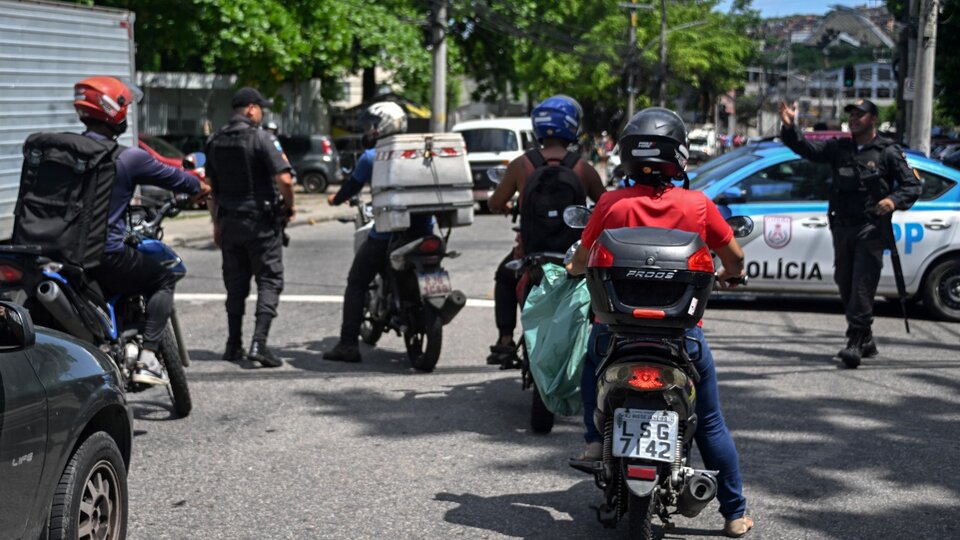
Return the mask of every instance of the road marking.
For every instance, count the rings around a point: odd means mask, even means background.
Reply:
[[[342,304],[343,300],[343,296],[327,295],[307,295],[281,294],[280,298],[280,302],[294,303],[325,303]],[[181,301],[198,303],[218,301],[226,301],[226,293],[176,293],[175,298]],[[483,299],[468,299],[465,307],[476,307],[491,308],[495,305],[493,300]],[[256,301],[257,295],[252,293],[247,299],[248,302]]]

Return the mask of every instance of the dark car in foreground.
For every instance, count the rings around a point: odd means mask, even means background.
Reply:
[[[65,334],[33,326],[29,312],[17,304],[0,301],[0,538],[76,538],[121,539],[125,537],[128,513],[127,473],[130,462],[132,438],[132,418],[120,381],[120,376],[110,359],[92,347]],[[0,276],[10,270],[0,266]]]
[[[338,151],[330,137],[325,135],[279,135],[278,139],[296,173],[297,181],[307,193],[323,193],[331,183],[341,183],[342,177]]]

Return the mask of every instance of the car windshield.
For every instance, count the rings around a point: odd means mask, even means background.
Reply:
[[[142,140],[146,144],[160,155],[167,158],[183,158],[184,156],[183,152],[169,143],[157,137],[141,136]]]
[[[487,128],[483,129],[474,129],[459,131],[464,139],[468,153],[489,152],[502,152],[506,151],[510,152],[520,150],[519,144],[516,135],[513,131],[505,129]]]
[[[690,189],[701,190],[718,180],[722,179],[731,173],[746,166],[751,163],[760,159],[757,155],[748,153],[738,156],[733,159],[729,159],[717,166],[710,167],[697,175],[690,184]]]
[[[689,141],[691,145],[706,145],[707,143],[707,139],[705,138],[690,138]]]

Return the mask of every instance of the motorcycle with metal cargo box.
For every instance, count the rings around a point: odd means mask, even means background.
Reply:
[[[59,330],[94,344],[113,359],[128,391],[139,392],[152,387],[132,381],[142,344],[146,310],[145,298],[141,295],[115,295],[105,300],[96,283],[85,277],[82,268],[53,260],[46,256],[41,246],[19,245],[0,246],[0,298],[26,306],[37,324]],[[180,281],[187,273],[182,259],[163,241],[162,220],[180,213],[180,201],[172,197],[162,202],[142,196],[143,205],[131,205],[128,210],[125,242],[169,269]],[[184,369],[191,364],[175,306],[156,355],[171,381],[166,388],[177,416],[186,417],[192,411],[192,402]]]
[[[713,256],[697,233],[649,227],[635,227],[605,230],[591,250],[586,277],[591,294],[591,305],[598,321],[609,325],[612,335],[597,372],[597,405],[593,418],[604,437],[602,459],[594,462],[571,460],[571,467],[594,476],[595,484],[604,492],[604,502],[596,509],[599,522],[611,529],[626,515],[630,539],[653,539],[652,518],[656,515],[666,528],[673,527],[672,517],[678,514],[690,518],[697,516],[717,494],[716,471],[695,469],[688,463],[697,425],[695,385],[700,378],[688,353],[686,330],[695,326],[703,315],[710,292],[716,287]],[[572,227],[585,228],[591,212],[584,207],[568,207],[564,213],[565,222]],[[727,219],[737,238],[748,236],[755,226],[749,217],[737,216]],[[732,278],[728,284],[746,284],[745,278]]]
[[[400,232],[394,233],[389,246],[389,262],[384,271],[375,278],[365,296],[363,318],[360,334],[364,343],[375,346],[385,331],[394,330],[398,336],[403,338],[407,355],[414,369],[424,372],[433,372],[441,354],[443,326],[450,323],[467,302],[464,292],[453,290],[449,274],[441,265],[443,258],[457,258],[461,253],[447,249],[451,228],[447,228],[445,237],[434,235],[412,238]],[[374,212],[372,203],[362,203],[358,197],[353,197],[349,204],[358,209],[357,216],[337,218],[341,223],[355,223],[354,251],[358,251],[374,224]]]

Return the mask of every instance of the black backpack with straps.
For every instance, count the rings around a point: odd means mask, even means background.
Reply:
[[[586,195],[581,179],[574,173],[574,168],[580,157],[578,153],[568,152],[560,162],[555,164],[548,163],[539,149],[532,149],[525,154],[534,166],[534,171],[528,178],[525,185],[520,206],[521,236],[524,252],[528,254],[540,252],[564,252],[580,238],[581,232],[566,225],[563,220],[563,212],[566,207],[572,205],[585,205]]]
[[[116,174],[116,158],[124,148],[113,141],[94,139],[77,133],[36,133],[29,136],[23,147],[24,156],[18,197],[14,212],[15,221],[11,240],[13,244],[41,246],[43,254],[61,262],[89,269],[98,266],[105,246],[109,208]]]

